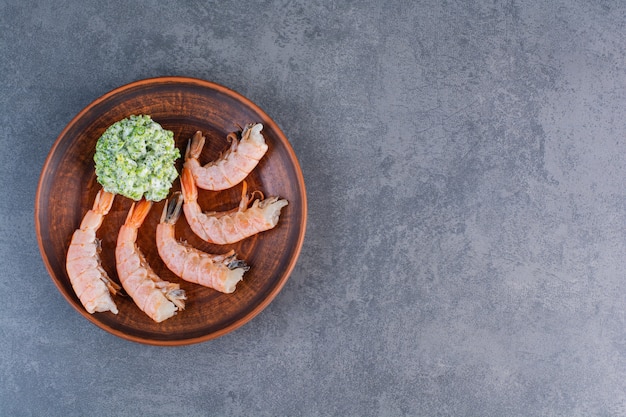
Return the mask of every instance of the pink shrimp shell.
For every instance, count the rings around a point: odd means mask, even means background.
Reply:
[[[169,269],[184,280],[215,289],[221,292],[228,293],[234,292],[237,284],[243,279],[243,275],[249,268],[244,261],[236,259],[233,250],[223,255],[217,255],[209,254],[192,247],[185,242],[176,240],[174,232],[174,225],[180,214],[180,208],[182,201],[182,196],[178,192],[166,205],[156,232],[158,252],[166,265]]]
[[[257,165],[269,148],[261,132],[264,126],[260,123],[246,125],[241,134],[241,141],[233,134],[229,134],[228,138],[231,142],[231,147],[218,158],[202,166],[198,159],[206,138],[198,131],[190,141],[185,156],[185,165],[192,173],[198,188],[217,191],[231,188],[244,180]]]

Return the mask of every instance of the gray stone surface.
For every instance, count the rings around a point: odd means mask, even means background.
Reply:
[[[50,1],[0,0],[0,293],[0,416],[185,416],[208,415],[233,416],[626,416],[626,188],[626,118],[626,4],[618,1],[261,1]],[[88,103],[113,88],[138,79],[163,75],[185,75],[219,82],[247,96],[276,120],[292,143],[301,163],[309,197],[308,229],[301,257],[289,281],[273,303],[250,323],[214,341],[178,348],[144,346],[117,338],[89,323],[66,303],[47,274],[36,244],[33,215],[37,179],[48,151],[64,126]]]

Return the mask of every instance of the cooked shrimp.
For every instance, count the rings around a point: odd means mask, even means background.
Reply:
[[[266,152],[268,147],[261,132],[263,125],[258,123],[256,124],[249,124],[243,129],[240,141],[235,133],[231,133],[227,137],[231,144],[230,148],[217,159],[202,166],[198,159],[205,142],[205,138],[200,131],[196,132],[187,147],[185,165],[192,173],[198,187],[209,190],[222,190],[230,188],[240,183],[257,165]]]
[[[109,211],[112,205],[115,195],[101,189],[96,195],[92,209],[85,214],[79,227],[73,234],[66,258],[66,269],[74,291],[85,308],[89,313],[110,311],[115,314],[119,313],[110,293],[117,294],[121,289],[120,285],[111,280],[101,264],[100,254],[101,250],[101,241],[96,237],[96,233],[103,221],[104,217]]]
[[[174,316],[178,310],[184,309],[186,296],[184,290],[177,284],[162,280],[151,268],[136,243],[139,228],[150,210],[152,203],[143,199],[138,203],[132,205],[130,209],[124,225],[120,229],[117,242],[116,253],[117,272],[123,287],[132,298],[138,307],[157,323]]]
[[[234,243],[257,233],[272,229],[278,222],[281,209],[288,204],[287,200],[276,197],[271,197],[267,199],[257,199],[248,207],[251,196],[247,196],[247,183],[243,181],[242,198],[238,208],[223,212],[203,212],[197,201],[198,193],[190,170],[184,167],[181,176],[181,186],[184,199],[183,209],[188,223],[195,234],[209,243],[224,244]]]
[[[165,206],[163,212],[160,223],[156,230],[156,243],[159,254],[167,267],[173,272],[184,280],[212,288],[224,293],[233,293],[237,284],[242,280],[244,272],[250,269],[244,261],[236,259],[233,250],[223,255],[215,255],[206,253],[192,247],[187,243],[176,240],[175,235],[175,224],[180,215],[183,199],[181,193],[175,193]]]

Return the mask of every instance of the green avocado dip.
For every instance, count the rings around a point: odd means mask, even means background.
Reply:
[[[166,198],[172,185],[178,174],[174,164],[176,159],[180,157],[180,152],[175,146],[173,132],[164,129],[147,115],[133,115],[111,125],[98,140],[94,157],[97,180],[107,192],[122,195],[137,201],[144,197],[148,200],[156,202]]]

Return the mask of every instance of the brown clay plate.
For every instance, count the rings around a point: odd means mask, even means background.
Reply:
[[[282,288],[294,267],[304,239],[307,207],[304,180],[295,154],[287,139],[273,120],[251,101],[228,88],[203,80],[180,77],[162,77],[138,81],[113,90],[91,103],[72,120],[57,138],[43,166],[35,201],[35,224],[41,254],[52,279],[64,297],[82,315],[101,328],[115,335],[137,342],[158,345],[180,345],[201,342],[223,335],[245,324],[266,307]],[[114,297],[120,313],[87,313],[73,291],[65,269],[65,259],[70,239],[85,213],[92,205],[99,186],[96,179],[93,159],[96,141],[109,125],[133,114],[148,114],[166,129],[173,131],[177,147],[183,156],[188,139],[199,129],[208,138],[200,158],[202,164],[216,158],[229,147],[225,136],[248,123],[259,122],[264,125],[262,132],[269,147],[268,152],[247,179],[249,191],[260,190],[267,196],[277,195],[288,200],[290,205],[283,207],[278,225],[273,229],[231,245],[214,245],[206,243],[195,236],[182,215],[176,226],[177,236],[201,250],[211,253],[224,253],[232,249],[251,266],[233,294],[225,294],[181,280],[167,269],[159,257],[155,245],[155,232],[165,201],[156,203],[140,230],[137,242],[152,267],[163,279],[179,283],[188,295],[186,309],[158,325],[140,311],[129,297]],[[118,230],[123,223],[132,201],[124,197],[117,196],[98,233],[102,243],[101,261],[111,278],[118,282],[114,253]],[[206,210],[226,210],[237,206],[241,196],[241,184],[231,189],[218,192],[199,190],[199,204]],[[171,192],[180,190],[179,179],[174,182]],[[180,173],[182,158],[176,162]]]

